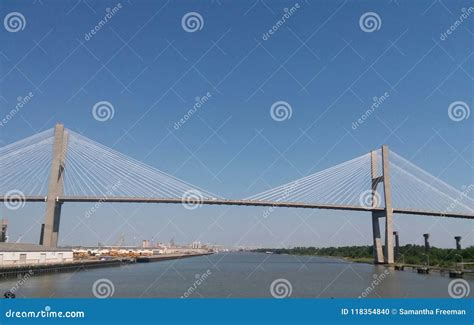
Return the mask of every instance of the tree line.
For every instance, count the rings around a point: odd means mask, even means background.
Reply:
[[[399,255],[395,257],[397,263],[424,265],[429,263],[430,266],[437,266],[444,267],[451,266],[461,262],[474,262],[474,245],[460,250],[432,247],[426,252],[424,246],[407,244],[400,247]],[[346,258],[355,260],[360,259],[365,259],[370,260],[373,256],[373,245],[368,246],[357,246],[327,247],[323,248],[311,247],[278,248],[278,249],[265,248],[254,250],[257,252],[271,252],[275,254],[307,255],[314,256],[326,256]]]

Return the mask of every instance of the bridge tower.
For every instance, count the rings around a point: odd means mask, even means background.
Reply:
[[[384,262],[384,258],[382,248],[381,236],[380,229],[379,219],[381,216],[379,212],[372,211],[373,242],[374,264],[381,264]],[[372,197],[372,207],[376,207],[379,203],[376,194],[378,184],[383,181],[383,176],[377,176],[377,155],[376,151],[371,151],[371,175]]]
[[[393,228],[393,212],[391,192],[391,187],[389,165],[389,151],[388,146],[384,145],[382,148],[382,175],[377,175],[377,153],[374,151],[371,152],[371,173],[372,195],[372,206],[375,207],[380,203],[376,194],[377,188],[379,183],[383,183],[383,187],[385,208],[383,212],[373,211],[372,214],[373,240],[374,254],[374,264],[394,264],[394,257]],[[385,244],[383,252],[382,250],[382,242],[380,230],[379,218],[385,218]]]
[[[58,242],[58,237],[60,220],[61,208],[62,203],[57,200],[63,193],[64,173],[68,136],[67,130],[66,132],[63,124],[56,124],[54,131],[54,139],[52,155],[51,169],[49,178],[48,193],[46,201],[46,206],[44,227],[42,227],[41,240],[40,245],[56,247]]]

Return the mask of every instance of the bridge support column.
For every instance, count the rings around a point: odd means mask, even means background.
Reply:
[[[373,240],[373,248],[374,264],[380,264],[384,263],[384,258],[382,248],[382,241],[381,237],[379,220],[380,214],[379,216],[376,212],[372,212],[372,218]],[[381,181],[381,177],[377,177],[377,155],[375,151],[371,151],[371,167],[372,189],[372,206],[374,207],[378,205],[376,192],[378,183]]]
[[[425,252],[426,254],[429,253],[430,247],[429,238],[429,234],[427,233],[425,234],[423,234],[424,240]]]
[[[395,260],[399,260],[400,251],[399,240],[399,236],[398,231],[394,231],[393,233],[395,241],[395,247],[394,254]]]
[[[50,175],[46,205],[45,219],[44,226],[41,236],[42,240],[42,245],[56,247],[58,242],[58,238],[60,219],[61,207],[62,203],[58,202],[57,198],[62,195],[63,190],[64,174],[65,161],[67,146],[67,139],[68,135],[62,124],[56,124],[54,132],[54,140]]]
[[[459,236],[455,236],[454,239],[455,237],[456,245],[456,250],[461,250],[461,238],[463,237]]]
[[[372,216],[373,238],[373,247],[374,263],[377,264],[383,264],[384,262],[384,257],[382,247],[382,242],[380,230],[379,217],[373,214]]]
[[[385,241],[384,254],[386,264],[394,264],[393,225],[393,213],[391,191],[391,185],[389,167],[389,151],[388,146],[384,145],[382,148],[382,155],[383,185],[384,189],[385,209]]]
[[[39,245],[43,245],[43,243],[44,229],[45,225],[44,222],[41,226],[40,236]]]

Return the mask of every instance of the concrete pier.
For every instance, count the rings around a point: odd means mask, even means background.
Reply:
[[[28,273],[35,276],[45,274],[65,272],[74,272],[93,268],[117,266],[121,266],[130,264],[151,262],[155,262],[201,256],[211,254],[213,253],[207,253],[205,254],[171,254],[155,255],[147,257],[129,258],[115,258],[107,260],[77,260],[73,262],[65,263],[22,265],[6,266],[0,267],[0,279],[14,278]]]
[[[427,233],[425,234],[423,234],[424,239],[425,251],[427,253],[428,253],[430,249],[429,238],[429,234]]]
[[[395,259],[398,260],[399,258],[400,253],[399,240],[399,236],[398,231],[394,231],[393,233],[395,240],[395,252],[394,250]]]
[[[460,250],[462,249],[461,244],[461,238],[463,237],[459,236],[456,236],[454,237],[456,241],[456,250]]]

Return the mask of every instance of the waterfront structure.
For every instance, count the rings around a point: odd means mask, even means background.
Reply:
[[[367,212],[371,213],[375,263],[394,264],[393,214],[474,219],[472,202],[458,200],[463,194],[392,151],[385,144],[382,148],[324,170],[244,199],[226,199],[194,186],[106,147],[65,128],[61,123],[54,128],[1,148],[0,163],[4,166],[0,180],[0,193],[5,203],[46,202],[45,220],[41,232],[41,244],[47,247],[56,247],[58,242],[61,208],[65,202],[91,202],[96,204],[86,214],[94,213],[99,205],[105,203],[160,203],[189,205],[193,208],[203,204],[266,207],[266,215],[278,207],[320,209]],[[47,193],[42,192],[43,187],[36,186],[39,181],[27,175],[49,175]],[[385,221],[385,244],[383,248],[379,221],[382,217]],[[413,200],[413,192],[423,193],[417,200]],[[20,191],[22,195],[10,194],[13,190]],[[52,160],[44,156],[51,150]],[[18,182],[24,187],[19,190]]]
[[[462,237],[460,236],[455,236],[454,239],[455,237],[456,245],[456,250],[460,250],[462,249],[461,245],[461,241]]]
[[[429,240],[430,235],[427,233],[425,234],[423,234],[424,239],[425,253],[428,253],[430,249],[430,245]]]
[[[97,257],[131,257],[129,258],[140,256],[150,256],[154,254],[154,250],[151,248],[147,248],[132,246],[125,246],[121,247],[115,246],[104,246],[100,247],[76,247],[72,249],[75,256],[80,258]]]
[[[395,249],[394,251],[395,259],[398,259],[400,254],[400,250],[399,237],[398,231],[394,231],[393,233],[395,240]]]
[[[2,220],[0,232],[0,243],[7,242],[8,238],[7,233],[7,224],[5,220],[3,218]]]
[[[73,261],[73,253],[71,249],[52,247],[46,247],[41,245],[17,243],[0,243],[0,266],[27,265],[46,264],[65,263]]]

